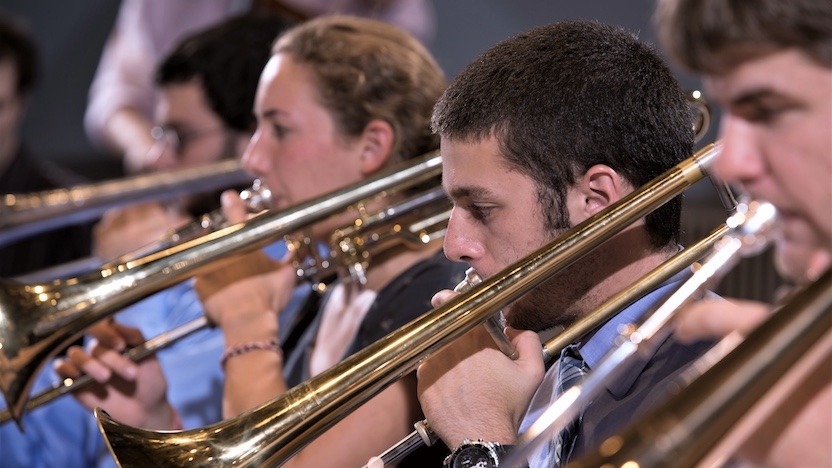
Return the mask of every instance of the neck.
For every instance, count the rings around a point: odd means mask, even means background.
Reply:
[[[595,266],[594,270],[597,271],[597,282],[583,298],[579,307],[582,315],[588,314],[596,309],[608,299],[635,283],[676,253],[676,249],[670,246],[664,249],[656,249],[650,245],[646,234],[643,229],[632,229],[623,232],[593,253]]]

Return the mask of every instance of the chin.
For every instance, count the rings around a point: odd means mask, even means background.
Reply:
[[[805,278],[811,257],[819,248],[816,244],[800,241],[786,236],[777,240],[775,247],[774,259],[776,269],[782,278],[798,283],[802,282]]]

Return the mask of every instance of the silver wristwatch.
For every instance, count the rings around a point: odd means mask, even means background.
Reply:
[[[444,461],[443,466],[446,468],[495,468],[499,466],[500,462],[500,457],[506,453],[511,446],[488,441],[465,439]]]

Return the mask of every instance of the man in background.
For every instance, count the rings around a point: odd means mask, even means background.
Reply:
[[[779,211],[782,234],[774,246],[779,272],[800,285],[815,281],[829,268],[832,255],[832,68],[832,2],[808,0],[660,0],[655,16],[662,44],[677,62],[703,76],[706,93],[722,110],[720,136],[722,151],[714,166],[715,177],[735,185],[751,197],[773,203]],[[832,356],[826,355],[810,377],[758,426],[735,455],[736,460],[759,466],[832,466]],[[676,334],[686,340],[725,336],[734,330],[746,333],[768,318],[772,309],[771,305],[745,301],[700,303],[683,313]]]
[[[48,161],[37,157],[29,151],[21,140],[21,126],[24,120],[29,98],[38,80],[39,68],[39,51],[35,40],[17,19],[0,12],[0,194],[37,192],[82,183],[83,179],[62,169]],[[47,231],[0,246],[0,278],[6,278],[32,272],[89,255],[90,235],[89,225],[85,224]]]

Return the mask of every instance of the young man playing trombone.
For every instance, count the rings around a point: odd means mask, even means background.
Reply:
[[[750,196],[774,203],[781,215],[782,235],[775,244],[778,271],[798,284],[815,282],[829,266],[832,255],[832,97],[832,2],[809,0],[782,2],[775,0],[698,1],[663,0],[658,3],[656,19],[662,43],[679,63],[703,76],[708,95],[723,108],[720,140],[723,152],[715,163],[714,174],[725,182],[736,184]],[[738,460],[764,466],[832,466],[832,367],[828,353],[813,378],[787,399],[792,408],[779,408],[752,434],[734,456]],[[771,306],[741,301],[699,303],[687,309],[679,322],[678,333],[686,339],[725,335],[734,329],[747,333],[770,316]]]
[[[445,240],[445,254],[453,260],[468,263],[484,277],[491,276],[653,179],[692,153],[693,143],[690,115],[682,90],[656,53],[625,31],[593,22],[565,22],[533,29],[492,47],[461,72],[434,108],[433,128],[440,135],[443,160],[443,187],[455,205]],[[519,358],[511,360],[495,348],[491,337],[479,326],[421,364],[418,373],[420,401],[431,427],[454,451],[446,462],[447,466],[463,466],[480,452],[484,466],[497,466],[501,453],[555,399],[561,363],[545,371],[537,332],[571,324],[678,252],[681,200],[677,198],[625,230],[503,310]],[[609,383],[607,391],[585,408],[572,437],[565,437],[530,458],[532,468],[566,464],[572,444],[577,454],[593,446],[668,393],[665,384],[709,346],[709,341],[683,346],[670,337],[651,358],[641,361],[627,379]],[[583,360],[590,370],[614,345],[618,326],[638,320],[680,278],[675,278],[622,311],[594,333],[575,344],[572,357]],[[435,306],[447,301],[454,293],[443,290],[434,299]]]

